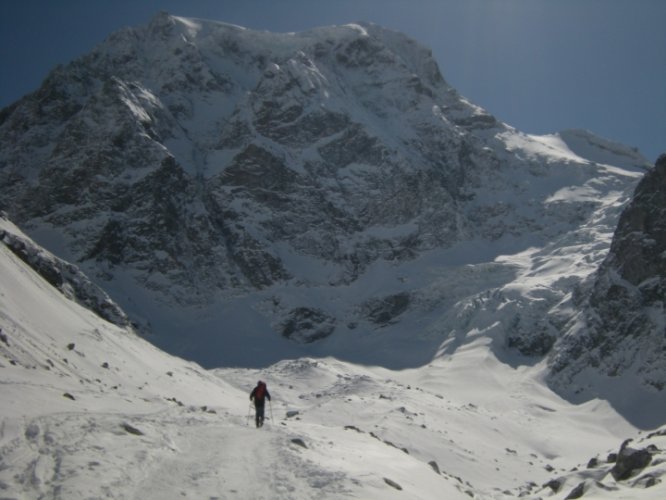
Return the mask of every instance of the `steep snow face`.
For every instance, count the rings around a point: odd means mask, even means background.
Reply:
[[[91,282],[78,268],[56,257],[27,238],[21,236],[20,230],[2,218],[3,226],[7,226],[9,229],[0,228],[0,240],[10,250],[53,286],[60,290],[66,296],[93,311],[101,317],[121,327],[129,325],[129,320],[125,314],[108,296],[105,292]]]
[[[584,301],[581,313],[572,321],[552,361],[554,370],[553,383],[583,396],[590,396],[590,368],[617,379],[621,383],[633,378],[639,380],[646,389],[647,393],[638,392],[632,387],[603,394],[603,396],[624,406],[629,406],[639,399],[650,397],[650,388],[655,393],[653,397],[659,398],[666,384],[666,316],[665,312],[666,266],[666,155],[662,155],[653,169],[648,172],[638,185],[630,203],[622,213],[608,254],[600,268],[590,279],[586,290],[580,294]]]
[[[576,407],[549,391],[540,380],[541,367],[513,369],[489,356],[485,338],[467,346],[456,358],[416,369],[396,371],[326,359],[286,360],[263,370],[225,369],[209,372],[197,365],[163,353],[125,327],[110,324],[57,289],[0,241],[0,487],[5,498],[112,498],[265,498],[288,499],[389,498],[448,499],[564,496],[579,487],[590,497],[656,499],[664,495],[660,484],[666,473],[666,429],[642,435],[605,403],[596,400]],[[272,396],[263,429],[252,427],[248,395],[258,378],[266,381]],[[39,247],[3,217],[0,230],[39,251]],[[635,449],[642,460],[607,461],[627,437],[636,439],[622,449],[623,456]]]
[[[517,359],[506,347],[532,357],[548,352],[569,312],[565,306],[551,312],[603,258],[620,208],[643,171],[641,155],[582,132],[539,137],[519,133],[463,98],[444,81],[429,51],[403,35],[369,24],[321,28],[293,35],[257,32],[226,24],[159,14],[149,25],[115,33],[89,55],[53,71],[40,90],[0,114],[0,207],[54,253],[79,263],[159,345],[212,367],[225,364],[255,366],[298,355],[332,355],[395,367],[418,366],[441,354],[449,354],[478,335],[489,335],[498,354],[512,364]]]
[[[16,239],[45,256],[50,255],[4,218],[0,218],[0,230],[4,236],[0,243],[0,293],[2,308],[0,315],[2,336],[0,365],[3,393],[2,418],[8,418],[28,414],[34,416],[68,411],[75,400],[79,409],[94,408],[121,412],[129,408],[150,412],[152,405],[167,396],[197,404],[204,402],[221,404],[217,392],[224,384],[207,374],[198,366],[167,355],[136,335],[128,324],[115,325],[93,310],[96,304],[82,302],[70,286],[58,286],[43,272],[44,264],[40,261],[22,259],[11,246]],[[64,263],[72,270],[76,270],[78,279],[87,279],[72,264]],[[72,398],[62,397],[67,392]]]

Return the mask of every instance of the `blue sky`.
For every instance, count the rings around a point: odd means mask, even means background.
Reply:
[[[0,107],[4,107],[37,88],[50,69],[87,52],[118,28],[147,23],[160,9],[178,15],[214,19],[270,31],[299,31],[318,26],[359,21],[369,21],[404,32],[432,49],[445,79],[467,98],[518,129],[531,133],[550,133],[567,128],[582,128],[641,150],[653,162],[666,146],[666,0],[186,0],[0,0]]]

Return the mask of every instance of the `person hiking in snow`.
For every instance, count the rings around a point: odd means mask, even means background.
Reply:
[[[257,428],[263,426],[264,418],[265,399],[271,400],[271,397],[267,389],[266,385],[263,381],[259,381],[256,387],[252,391],[250,395],[250,400],[254,402],[256,413],[255,420]]]

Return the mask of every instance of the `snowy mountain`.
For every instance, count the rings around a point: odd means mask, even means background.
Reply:
[[[116,32],[89,54],[52,72],[39,90],[0,112],[0,207],[34,239],[60,257],[75,263],[119,304],[139,330],[164,349],[210,367],[229,366],[262,367],[290,357],[329,357],[393,369],[421,367],[436,359],[458,356],[465,347],[485,338],[494,356],[509,366],[533,365],[551,351],[578,311],[572,293],[605,259],[620,212],[648,165],[638,152],[577,129],[546,136],[524,135],[466,100],[446,83],[429,51],[401,34],[368,24],[319,28],[303,33],[279,34],[253,31],[223,23],[159,14],[149,25]]]
[[[662,499],[666,462],[666,427],[644,434],[602,400],[573,405],[546,388],[542,379],[545,366],[514,369],[492,357],[482,336],[464,347],[457,356],[411,370],[396,370],[346,363],[332,358],[287,360],[262,370],[225,368],[212,372],[162,352],[135,334],[131,327],[113,324],[82,304],[72,292],[49,281],[47,269],[59,270],[64,263],[42,249],[4,217],[0,217],[0,275],[0,490],[3,498],[127,499],[216,498],[332,499],[345,498],[485,499],[528,498],[633,498],[639,500]],[[272,398],[265,427],[252,428],[247,396],[258,378],[267,380]],[[42,258],[26,260],[14,249],[17,240]]]
[[[664,310],[666,291],[666,155],[662,155],[655,166],[641,179],[629,204],[622,213],[607,256],[597,272],[592,275],[578,292],[580,313],[573,318],[558,346],[552,361],[555,385],[579,396],[586,395],[596,372],[621,380],[639,381],[621,389],[618,383],[611,391],[600,394],[596,386],[593,393],[624,407],[629,407],[638,401],[653,398],[655,393],[637,391],[638,385],[662,391],[666,385],[666,314]],[[645,422],[657,422],[661,419],[648,412]]]

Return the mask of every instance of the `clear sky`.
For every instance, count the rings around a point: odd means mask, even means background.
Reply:
[[[147,23],[160,9],[176,15],[220,20],[256,29],[281,32],[305,30],[317,26],[360,21],[372,22],[403,32],[432,49],[445,79],[467,98],[514,127],[529,133],[551,133],[567,128],[584,128],[610,139],[636,147],[653,162],[666,148],[666,0],[179,0],[0,0],[0,108],[35,90],[52,68],[87,52],[118,28]]]

